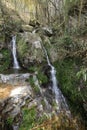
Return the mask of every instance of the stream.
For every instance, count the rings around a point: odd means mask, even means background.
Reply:
[[[56,71],[54,67],[54,66],[51,65],[47,52],[45,48],[43,46],[46,57],[48,65],[49,67],[50,65],[51,70],[50,70],[52,85],[52,90],[55,96],[55,101],[57,105],[57,109],[58,113],[62,111],[64,111],[69,112],[70,115],[70,113],[68,105],[65,98],[62,93],[60,89],[59,90],[58,85],[56,77]]]

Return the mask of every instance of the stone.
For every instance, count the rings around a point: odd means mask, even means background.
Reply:
[[[46,26],[41,28],[44,32],[46,34],[44,35],[51,36],[53,35],[53,32],[51,28]]]
[[[30,65],[34,65],[35,63],[38,64],[42,63],[44,60],[44,54],[43,49],[41,43],[42,45],[42,41],[39,35],[38,37],[38,34],[35,34],[26,32],[27,33],[25,33],[20,36],[20,40],[18,42],[18,48],[17,46],[18,54],[19,58],[21,63],[24,68],[29,68]]]
[[[3,59],[3,54],[0,53],[0,59]]]
[[[1,112],[4,114],[9,112],[13,109],[13,105],[8,104],[6,107],[7,108],[3,108],[5,109]]]
[[[23,32],[32,32],[33,31],[33,27],[29,25],[22,25],[22,28]]]
[[[0,74],[0,83],[5,83],[14,85],[18,84],[18,81],[19,83],[23,81],[24,83],[26,79],[27,80],[29,78],[30,74],[28,73],[24,74],[9,74],[3,75],[5,74]]]
[[[29,23],[30,26],[36,27],[40,26],[40,25],[39,21],[38,21],[34,19],[35,20],[30,20]]]
[[[14,110],[9,113],[12,118],[15,118],[19,113],[20,115],[20,107],[19,106],[15,106],[15,108],[13,109]]]
[[[33,101],[29,103],[28,108],[30,109],[34,107],[37,107],[37,100],[33,100]]]
[[[38,108],[39,112],[43,112],[43,105],[42,104],[38,106]]]

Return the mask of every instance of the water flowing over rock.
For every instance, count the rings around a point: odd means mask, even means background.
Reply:
[[[19,69],[20,68],[19,65],[17,58],[16,47],[16,36],[13,36],[12,39],[12,43],[11,41],[12,45],[12,49],[13,59],[13,66],[15,69]]]
[[[55,69],[51,64],[48,56],[47,53],[46,49],[45,49],[43,46],[44,50],[47,60],[47,62],[51,69],[50,71],[51,75],[52,86],[52,90],[55,96],[55,101],[57,105],[57,109],[59,113],[61,111],[64,110],[67,112],[68,111],[70,115],[70,112],[68,106],[64,97],[59,88],[58,88],[56,76],[56,70]]]

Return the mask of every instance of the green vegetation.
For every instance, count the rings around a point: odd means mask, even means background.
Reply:
[[[21,125],[19,130],[29,130],[33,127],[34,127],[37,121],[36,115],[37,113],[36,114],[36,110],[37,109],[33,108],[29,110],[28,108],[24,108],[23,111],[23,123]]]
[[[29,72],[33,73],[33,72],[37,71],[37,67],[35,66],[31,66],[28,68]]]
[[[1,52],[2,56],[3,56],[0,60],[0,72],[2,72],[7,69],[8,69],[11,63],[11,54],[9,50],[7,49],[2,49]]]
[[[75,108],[74,112],[77,111],[75,112],[80,111],[81,113],[83,105],[83,101],[85,101],[87,97],[87,89],[84,84],[84,81],[82,84],[83,88],[81,88],[81,82],[82,76],[81,79],[78,79],[78,76],[76,76],[78,73],[77,74],[78,70],[79,69],[75,69],[78,67],[78,63],[79,65],[81,64],[80,61],[74,59],[70,59],[68,58],[60,62],[55,62],[54,65],[56,67],[57,73],[57,78],[59,82],[59,84],[63,93],[64,93],[64,96],[65,94],[68,100],[69,100],[72,107],[76,107]]]
[[[37,76],[38,79],[40,84],[42,85],[43,84],[48,82],[48,79],[46,75],[44,74],[42,74],[44,73],[40,71],[42,70],[39,70]]]
[[[44,73],[42,67],[44,66],[31,66],[28,68],[29,72],[36,72],[37,74],[36,75],[38,80],[40,84],[40,85],[44,84],[48,82],[48,78],[47,77]],[[33,81],[31,79],[30,83],[31,81],[33,82],[35,81]]]
[[[38,112],[37,109],[34,107],[32,109],[28,109],[28,108],[23,108],[22,112],[23,111],[23,123],[21,125],[19,130],[29,130],[35,126],[37,126],[39,124],[43,123],[48,118],[46,114],[41,115],[41,117],[38,117]],[[38,117],[38,118],[37,118]]]
[[[14,118],[10,117],[8,117],[6,121],[6,124],[10,126],[11,126],[14,120]]]
[[[31,86],[33,89],[35,93],[35,94],[39,94],[40,92],[40,91],[39,87],[35,85],[35,82],[32,75],[29,79],[29,84],[30,82]]]

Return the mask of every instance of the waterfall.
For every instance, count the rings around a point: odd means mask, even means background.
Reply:
[[[12,39],[12,43],[11,41],[12,45],[12,49],[13,61],[13,68],[18,69],[20,68],[19,64],[17,60],[16,45],[16,36],[13,36]]]
[[[52,92],[54,93],[55,97],[55,101],[57,105],[57,110],[60,111],[62,110],[69,111],[69,108],[63,95],[60,89],[59,90],[57,83],[58,85],[56,77],[56,71],[54,67],[54,66],[51,65],[47,52],[45,48],[43,46],[44,50],[47,60],[47,62],[51,69],[50,71],[51,75],[52,87]]]

